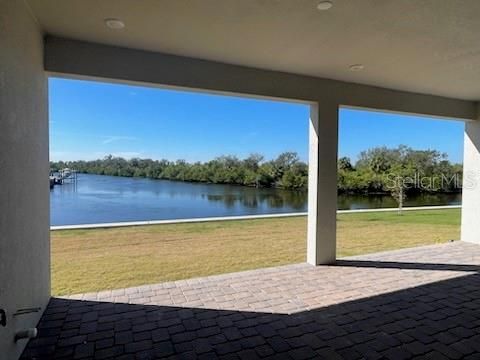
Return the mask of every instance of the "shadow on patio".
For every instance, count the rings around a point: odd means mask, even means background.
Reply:
[[[480,266],[476,265],[450,264],[446,263],[442,264],[434,263],[424,263],[406,262],[384,261],[360,260],[356,260],[338,259],[334,266],[361,268],[374,268],[391,269],[414,270],[426,270],[466,272],[480,272]]]
[[[39,337],[31,341],[23,355],[23,359],[86,358],[150,359],[163,357],[182,358],[285,358],[300,359],[316,358],[336,359],[383,358],[392,359],[423,358],[442,359],[477,358],[480,351],[480,277],[478,266],[464,265],[342,260],[338,262],[340,267],[352,267],[358,272],[364,267],[396,269],[401,272],[412,269],[448,271],[469,271],[452,278],[349,301],[338,301],[333,305],[287,314],[247,311],[153,305],[148,305],[52,298],[38,327]],[[405,277],[416,277],[416,273],[404,274]]]

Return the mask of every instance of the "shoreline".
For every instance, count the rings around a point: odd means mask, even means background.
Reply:
[[[155,225],[160,225],[188,223],[196,223],[222,221],[247,220],[263,219],[289,217],[294,217],[307,216],[307,212],[299,212],[295,213],[266,214],[256,215],[249,215],[235,216],[217,217],[195,218],[160,220],[132,221],[120,222],[87,224],[63,225],[50,226],[50,231],[70,230],[89,229],[110,228]],[[402,211],[442,210],[445,209],[461,209],[462,205],[439,205],[437,206],[403,207]],[[337,214],[359,213],[378,212],[394,212],[398,211],[398,208],[378,208],[374,209],[337,210]]]
[[[85,175],[106,176],[118,178],[133,179],[141,179],[157,181],[165,181],[182,183],[193,184],[212,185],[231,186],[235,186],[252,189],[266,189],[279,190],[291,192],[308,192],[308,187],[296,188],[288,188],[273,186],[258,186],[233,183],[219,183],[204,181],[181,180],[177,179],[157,178],[142,176],[131,176],[113,175],[93,173],[83,172],[78,172],[78,174]],[[391,192],[381,192],[377,191],[373,192],[356,191],[346,190],[337,190],[337,195],[369,196],[391,196]],[[460,194],[462,193],[461,189],[457,189],[454,191],[418,191],[418,189],[413,189],[413,191],[407,193],[407,195],[437,195]]]

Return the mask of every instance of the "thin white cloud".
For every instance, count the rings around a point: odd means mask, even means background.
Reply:
[[[145,157],[145,151],[128,151],[106,152],[102,152],[98,151],[94,152],[87,152],[65,151],[58,151],[50,150],[50,161],[68,161],[85,160],[85,161],[101,159],[109,155],[116,157],[121,157],[127,159],[138,157]]]
[[[63,161],[86,160],[93,160],[97,158],[98,158],[96,154],[89,152],[66,151],[59,151],[51,150],[50,153],[50,161]]]
[[[103,136],[104,140],[103,139],[102,144],[109,144],[114,142],[123,141],[134,141],[138,139],[136,137],[128,136]]]

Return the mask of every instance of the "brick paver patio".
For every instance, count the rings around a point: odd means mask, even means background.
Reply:
[[[299,264],[94,293],[52,299],[38,326],[40,336],[30,342],[23,355],[25,359],[89,358],[102,359],[206,358],[251,359],[264,358],[307,359],[314,358],[337,359],[404,359],[415,358],[446,359],[480,359],[480,246],[459,242],[341,259],[336,265],[315,267],[305,264]]]

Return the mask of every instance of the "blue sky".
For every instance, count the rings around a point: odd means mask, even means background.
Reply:
[[[261,153],[269,160],[284,151],[296,151],[302,160],[308,160],[308,123],[309,109],[306,105],[161,89],[94,82],[51,78],[49,82],[50,106],[50,160],[88,160],[100,158],[110,154],[127,158],[135,157],[172,160],[205,161],[224,154],[231,154],[243,158],[254,152]],[[448,153],[451,161],[462,162],[463,122],[436,120],[409,116],[344,109],[340,112],[339,149],[340,156],[349,156],[354,162],[360,151],[375,146],[394,146],[405,144],[417,149],[435,149]]]
[[[464,123],[460,121],[435,119],[426,117],[400,115],[391,113],[342,109],[340,114],[339,135],[339,156],[347,156],[355,161],[360,151],[376,146],[384,146],[393,147],[403,144],[416,149],[433,149],[447,154],[451,161],[459,163],[463,162],[463,145]]]

